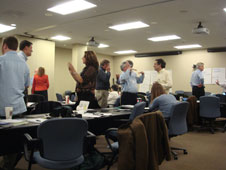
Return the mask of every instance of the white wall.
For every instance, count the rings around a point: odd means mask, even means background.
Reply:
[[[68,62],[71,62],[72,58],[72,50],[70,49],[61,48],[57,47],[55,50],[55,91],[56,93],[65,94],[63,93],[67,90],[75,91],[75,87],[76,83],[75,81],[70,74],[67,66]]]
[[[158,57],[135,58],[134,56],[126,56],[114,57],[114,68],[115,74],[117,74],[121,73],[121,71],[119,67],[122,62],[129,59],[133,61],[134,62],[134,66],[138,71],[153,70],[153,66],[155,59],[159,58],[163,58],[166,62],[166,69],[171,69],[173,74],[173,91],[178,90],[191,91],[190,83],[190,79],[192,72],[192,66],[198,62],[204,62],[206,68],[222,67],[226,67],[226,54],[225,52],[219,53],[209,53],[205,51],[207,50],[196,50],[194,51],[186,51],[181,55]],[[214,93],[221,93],[222,89],[216,85],[206,85],[206,87],[205,91],[211,92]]]

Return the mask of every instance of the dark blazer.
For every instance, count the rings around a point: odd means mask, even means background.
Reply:
[[[168,130],[161,112],[157,111],[158,112],[153,112],[141,115],[134,119],[132,123],[121,126],[118,131],[119,149],[118,170],[159,170],[158,165],[160,165],[164,159],[169,160],[171,159],[170,154],[170,150],[168,136]]]

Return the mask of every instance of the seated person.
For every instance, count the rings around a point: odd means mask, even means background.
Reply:
[[[162,86],[162,85],[157,82],[155,82],[152,87],[151,92],[151,101],[149,106],[149,110],[151,111],[156,110],[160,110],[163,114],[164,118],[169,118],[171,116],[170,113],[172,105],[177,102],[176,98],[172,95],[170,94],[166,94]]]
[[[119,96],[118,89],[118,85],[114,84],[113,86],[112,84],[111,91],[108,96],[108,105],[114,105],[116,101]]]

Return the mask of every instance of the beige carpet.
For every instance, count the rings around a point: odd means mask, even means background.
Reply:
[[[178,155],[178,160],[164,161],[160,166],[160,170],[226,170],[226,133],[218,131],[214,134],[210,134],[209,132],[190,132],[184,135],[176,137],[171,139],[170,145],[176,147],[183,147],[187,149],[189,155],[184,155],[180,151]],[[98,137],[97,144],[97,148],[101,151],[106,151],[106,145],[105,140],[102,135],[102,137]],[[16,168],[21,169],[27,169],[27,163],[25,160],[21,160]],[[32,170],[43,170],[45,169],[37,165],[33,165]],[[117,163],[115,163],[111,170],[117,170]],[[102,168],[105,169],[107,168]]]

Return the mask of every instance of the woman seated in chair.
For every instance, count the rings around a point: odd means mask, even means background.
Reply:
[[[176,98],[172,95],[170,94],[166,94],[162,86],[162,85],[157,82],[153,84],[151,91],[151,101],[149,106],[149,110],[151,111],[156,110],[160,110],[163,114],[164,118],[169,118],[171,116],[170,113],[172,105],[177,102]]]

